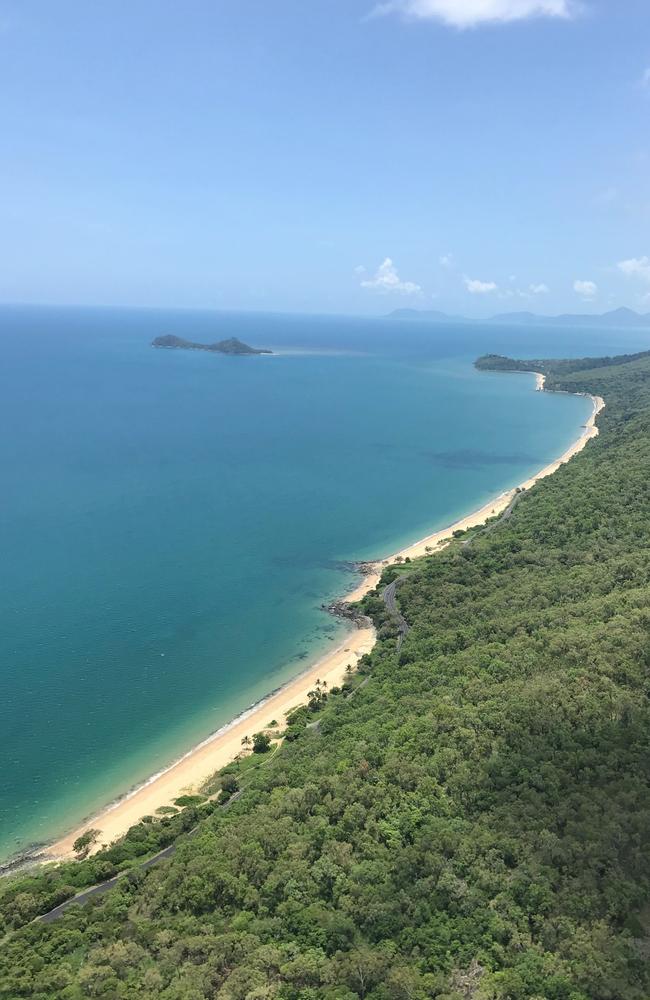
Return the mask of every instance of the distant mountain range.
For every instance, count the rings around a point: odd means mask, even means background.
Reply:
[[[477,321],[460,316],[450,315],[434,310],[420,310],[409,308],[399,308],[388,314],[387,318],[391,319],[434,322],[451,322],[472,323],[477,322],[502,323],[510,323],[518,325],[596,326],[617,327],[650,327],[650,313],[640,314],[629,308],[622,307],[602,314],[563,314],[555,316],[544,316],[527,311],[497,314],[486,320]]]

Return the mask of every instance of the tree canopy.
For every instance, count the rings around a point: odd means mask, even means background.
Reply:
[[[363,682],[349,698],[352,681],[320,700],[317,713],[301,708],[290,719],[291,736],[274,755],[248,755],[229,808],[205,806],[148,824],[146,837],[171,827],[179,845],[173,857],[148,871],[131,873],[95,904],[71,908],[54,924],[29,923],[33,916],[71,893],[70,880],[116,866],[114,848],[71,866],[15,878],[0,887],[0,910],[6,935],[0,950],[0,997],[65,1000],[93,997],[157,1000],[357,1000],[643,1000],[649,996],[650,868],[650,355],[570,363],[481,359],[481,367],[543,370],[548,388],[602,395],[608,405],[599,418],[600,434],[576,458],[520,497],[510,517],[493,529],[400,568],[398,608],[410,628],[398,647],[398,627],[376,590],[363,603],[378,628],[379,642],[360,664]],[[193,837],[178,835],[197,823]]]

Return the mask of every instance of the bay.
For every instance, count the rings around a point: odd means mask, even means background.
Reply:
[[[0,317],[0,465],[3,491],[0,506],[0,857],[51,839],[178,756],[339,641],[344,629],[321,606],[354,584],[350,561],[381,556],[456,519],[547,464],[573,442],[590,411],[589,400],[534,392],[534,377],[480,374],[472,366],[475,356],[487,351],[528,356],[571,356],[645,349],[649,336],[642,331],[534,330],[492,325],[440,325],[373,319],[144,310],[1,307]],[[205,342],[232,336],[274,351],[273,356],[233,357],[151,349],[151,338],[166,332]]]

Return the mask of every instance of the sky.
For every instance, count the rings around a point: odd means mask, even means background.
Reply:
[[[145,306],[379,314],[398,308],[436,309],[478,317],[506,311],[599,312],[622,305],[650,312],[650,6],[647,0],[326,0],[22,0],[0,0],[0,302]]]

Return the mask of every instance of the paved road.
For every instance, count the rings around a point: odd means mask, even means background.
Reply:
[[[101,896],[112,888],[131,871],[146,870],[164,859],[172,856],[176,850],[176,844],[172,844],[144,862],[104,882],[86,889],[62,903],[47,913],[36,918],[39,922],[50,923],[57,919],[70,907],[74,905],[82,905],[95,897]]]
[[[399,650],[410,627],[398,609],[396,601],[396,591],[398,583],[405,577],[398,577],[384,588],[382,596],[387,610],[398,620],[399,630],[397,649]],[[509,518],[518,502],[524,494],[523,491],[515,494],[506,508],[498,518],[478,531],[469,539],[462,543],[465,547],[470,547],[476,539],[489,533]]]
[[[396,604],[396,589],[398,582],[402,578],[398,577],[389,584],[383,591],[383,599],[387,609],[398,621],[399,633],[397,645],[398,651],[402,644],[404,638],[409,631],[410,627],[399,611]]]
[[[35,918],[37,922],[50,923],[56,920],[70,907],[74,905],[82,905],[94,898],[103,895],[113,887],[130,872],[147,870],[161,861],[172,856],[178,850],[176,841],[150,858],[106,881],[86,889],[60,904],[47,913]],[[219,808],[225,810],[240,797],[244,789],[240,789],[232,795],[230,799]],[[196,826],[183,836],[192,837],[200,827]]]
[[[484,527],[470,538],[462,543],[465,546],[469,547],[476,539],[489,533],[505,521],[511,516],[516,505],[524,494],[524,490],[515,494],[510,502],[499,517]]]

